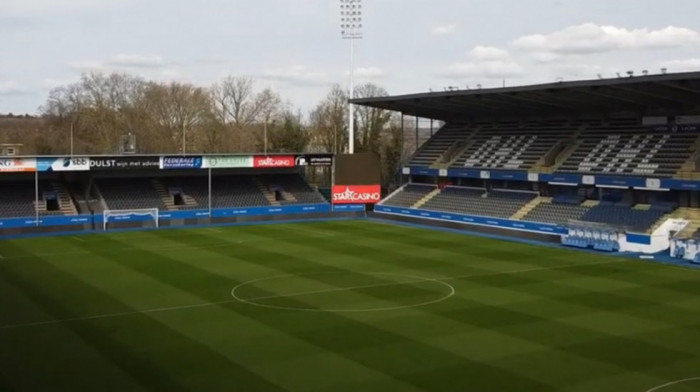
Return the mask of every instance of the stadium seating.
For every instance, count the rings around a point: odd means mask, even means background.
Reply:
[[[647,230],[666,213],[660,210],[644,210],[634,209],[627,206],[615,205],[599,205],[589,209],[582,217],[582,220],[586,221],[604,223],[616,226],[625,227],[635,231],[639,231],[643,232]]]
[[[162,199],[154,187],[151,179],[147,178],[105,178],[97,180],[97,186],[105,202],[108,209],[115,210],[126,210],[156,208],[166,211],[166,207]]]
[[[541,203],[522,218],[522,220],[526,221],[548,223],[564,225],[565,224],[572,220],[581,220],[584,215],[588,212],[589,208],[577,205],[572,205],[549,203]]]
[[[383,205],[399,207],[411,207],[430,193],[436,190],[435,185],[413,184],[408,184],[395,193],[393,195],[382,202]]]
[[[470,145],[451,166],[458,168],[473,168],[495,170],[526,170],[531,168],[549,151],[561,140],[567,135],[567,131],[561,129],[549,130],[541,130],[522,128],[513,129],[491,128],[481,128],[478,132],[470,141]]]
[[[564,173],[568,172],[585,173],[603,175],[624,175],[666,177],[672,177],[691,156],[693,144],[698,136],[694,134],[683,134],[655,133],[637,129],[627,130],[609,130],[602,129],[587,131],[580,136],[581,141],[578,147],[562,164],[556,171]]]
[[[534,199],[537,195],[531,192],[494,191],[487,193],[485,189],[473,188],[451,187],[447,187],[438,194],[425,203],[421,208],[426,210],[437,211],[452,212],[461,214],[482,216],[504,218],[509,218],[529,202]]]
[[[283,205],[298,204],[317,204],[327,202],[319,192],[315,190],[299,175],[266,175],[262,176],[257,176],[268,189],[274,192],[279,191],[285,199],[280,201]]]
[[[0,216],[5,217],[30,217],[35,215],[35,211],[33,202],[35,199],[35,187],[33,182],[24,181],[24,182],[15,181],[11,182],[3,182],[2,187],[2,192],[0,192]]]
[[[466,142],[472,131],[467,125],[455,123],[453,124],[448,124],[443,127],[420,148],[414,155],[408,166],[430,166],[435,163],[438,159],[452,147],[456,145],[460,142]]]

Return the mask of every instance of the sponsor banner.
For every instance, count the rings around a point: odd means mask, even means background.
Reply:
[[[316,213],[330,213],[330,205],[326,203],[321,204],[299,205],[272,207],[250,207],[235,209],[218,209],[212,210],[212,218],[217,218],[243,216],[264,215],[284,215],[293,214]]]
[[[332,200],[333,204],[375,204],[381,201],[381,190],[380,185],[334,185],[332,192]]]
[[[366,205],[364,204],[338,204],[333,207],[333,211],[336,212],[358,212],[365,211],[366,209]]]
[[[201,169],[203,164],[203,158],[200,156],[165,156],[160,158],[160,169]]]
[[[37,158],[37,171],[41,172],[52,171],[86,171],[90,170],[90,159],[86,157],[63,157],[59,158]]]
[[[296,157],[295,164],[297,166],[333,166],[333,155],[327,154],[329,155],[300,155]]]
[[[96,157],[90,158],[90,170],[135,170],[158,169],[160,168],[160,158],[155,156],[144,156],[142,157],[132,156],[126,157]]]
[[[83,225],[91,223],[94,218],[90,215],[78,215],[74,216],[41,216],[39,220],[39,226],[60,226]],[[0,219],[0,229],[4,228],[7,229],[14,228],[33,227],[37,226],[36,218],[32,217],[26,218],[18,218]]]
[[[254,168],[288,168],[295,167],[295,162],[296,160],[294,156],[254,156]]]
[[[36,169],[37,164],[36,159],[32,158],[8,158],[6,159],[0,159],[0,172],[37,172],[37,167]]]
[[[214,169],[223,168],[250,168],[254,167],[254,160],[253,156],[205,156],[203,160],[202,168],[210,168]]]
[[[514,221],[505,219],[484,217],[480,216],[463,215],[454,213],[447,213],[415,209],[384,206],[375,206],[374,211],[380,213],[411,216],[433,220],[449,221],[476,225],[498,227],[515,230],[536,232],[548,234],[555,234],[564,235],[569,233],[567,227],[550,224],[521,221]]]

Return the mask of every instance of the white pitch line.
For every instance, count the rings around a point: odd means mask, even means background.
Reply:
[[[609,260],[609,261],[580,264],[549,267],[537,267],[510,271],[494,272],[490,272],[460,275],[448,277],[426,278],[418,278],[409,280],[393,282],[387,282],[347,287],[299,292],[280,295],[274,295],[250,298],[241,298],[242,300],[250,302],[260,300],[282,298],[286,298],[309,295],[330,293],[354,290],[368,288],[374,288],[425,282],[440,282],[452,280],[514,274],[570,268],[574,267],[607,264],[623,262],[623,260]],[[232,289],[232,294],[238,288],[246,284],[246,282],[240,284]],[[254,283],[249,281],[248,283]]]
[[[86,242],[86,240],[82,238],[76,236],[72,236],[74,237],[70,237],[73,239],[80,242]]]
[[[59,324],[67,322],[75,322],[128,316],[140,314],[147,314],[181,310],[214,306],[238,302],[251,301],[255,299],[233,299],[224,301],[166,307],[142,310],[79,317],[23,323],[0,326],[0,330],[14,329],[18,328]],[[448,277],[427,278],[419,280],[385,283],[353,287],[339,288],[315,291],[313,294],[318,294],[333,292],[346,291],[362,288],[378,287],[422,282],[423,281],[440,281],[461,279],[473,277],[479,277],[503,275],[524,273],[537,271],[561,269],[585,266],[627,262],[630,260],[609,260],[611,261],[580,264],[533,268],[508,271],[464,275]],[[258,300],[265,299],[281,298],[312,294],[309,292],[302,292],[257,298]],[[238,287],[246,283],[245,282],[237,286]],[[232,294],[236,287],[231,290]]]
[[[700,377],[692,377],[694,378],[690,378],[672,381],[652,388],[646,391],[647,392],[652,392],[657,391],[670,386],[683,383],[694,381],[700,381]]]

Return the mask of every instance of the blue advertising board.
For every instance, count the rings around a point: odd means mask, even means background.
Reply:
[[[160,169],[201,169],[203,165],[203,157],[199,156],[165,156],[160,158]]]
[[[568,229],[562,226],[542,223],[515,221],[505,219],[465,215],[450,213],[430,211],[407,208],[384,206],[379,205],[375,207],[375,212],[416,217],[430,219],[493,227],[497,227],[515,230],[536,232],[550,234],[568,234]]]
[[[330,204],[326,203],[308,205],[276,206],[242,208],[232,209],[214,209],[211,214],[213,218],[244,216],[301,214],[310,213],[327,213],[331,212]],[[94,223],[99,228],[104,221],[102,213],[94,215],[60,216],[50,216],[40,217],[39,226],[64,226],[90,224]],[[191,211],[164,211],[159,213],[159,220],[209,218],[209,210],[193,210]],[[37,227],[36,218],[27,218],[16,218],[0,219],[0,229]],[[122,215],[110,217],[110,222],[143,222],[153,220],[150,215]]]
[[[363,204],[336,204],[333,208],[334,213],[335,212],[358,212],[365,211],[367,207]]]

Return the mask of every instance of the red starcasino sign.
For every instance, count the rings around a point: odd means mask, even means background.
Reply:
[[[254,167],[259,168],[282,168],[295,167],[295,156],[254,156]]]
[[[333,193],[332,198],[333,204],[374,204],[381,201],[381,192],[380,185],[337,185],[333,187]]]

